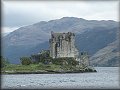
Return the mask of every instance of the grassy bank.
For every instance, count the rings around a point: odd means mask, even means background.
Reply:
[[[25,65],[20,65],[10,64],[5,67],[2,68],[2,73],[5,74],[18,74],[16,73],[21,74],[25,74],[29,73],[30,74],[31,73],[33,74],[36,73],[34,74],[39,73],[70,73],[74,72],[72,73],[79,72],[95,72],[95,70],[87,67],[85,67],[87,68],[78,66],[64,65],[59,65],[51,64],[47,65],[40,63],[39,64],[35,64]]]

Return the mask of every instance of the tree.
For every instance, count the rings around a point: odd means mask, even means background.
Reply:
[[[8,65],[9,63],[10,62],[1,56],[1,66],[4,67]]]
[[[31,57],[30,57],[32,61],[34,64],[40,62],[40,60],[41,54],[33,54],[35,55],[31,55]]]
[[[49,64],[49,61],[50,63],[52,58],[50,56],[50,51],[48,50],[43,50],[39,53],[34,55],[30,55],[32,56],[30,57],[34,63],[36,63],[40,62],[45,64]]]
[[[78,60],[77,62],[73,57],[62,57],[60,58],[54,58],[52,61],[53,64],[60,65],[71,65],[75,66],[79,64]]]
[[[20,60],[21,60],[21,64],[24,65],[30,65],[32,62],[30,58],[28,57],[21,57]]]

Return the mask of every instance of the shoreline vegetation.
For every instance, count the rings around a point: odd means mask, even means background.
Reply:
[[[40,54],[31,55],[30,57],[22,57],[20,58],[21,64],[10,64],[5,58],[1,57],[2,65],[2,74],[53,74],[62,73],[60,74],[65,73],[80,73],[93,72],[97,72],[94,68],[86,64],[86,60],[88,60],[88,56],[85,54],[81,55],[81,61],[83,62],[76,61],[75,58],[71,57],[67,57],[55,58],[54,59],[50,57],[50,55],[49,51],[44,51],[40,52]]]
[[[68,66],[64,65],[66,66],[62,65],[64,66],[52,64],[48,65],[45,65],[41,63],[37,64],[26,65],[28,66],[24,65],[18,65],[12,64],[5,66],[7,67],[2,68],[2,74],[58,74],[73,73],[81,73],[94,72],[98,72],[92,67],[83,67],[85,68],[78,66],[72,66],[66,65]]]

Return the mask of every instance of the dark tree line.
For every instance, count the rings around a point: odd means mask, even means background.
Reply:
[[[9,64],[10,64],[8,60],[5,58],[1,56],[0,59],[1,57],[1,66],[2,68],[8,65]]]
[[[51,64],[62,65],[77,65],[80,63],[73,58],[71,57],[56,58],[52,59],[54,58],[50,57],[50,53],[49,50],[44,50],[40,52],[40,53],[32,55],[29,57],[22,57],[20,58],[22,66],[23,65],[35,64],[39,63],[48,64],[53,63]]]

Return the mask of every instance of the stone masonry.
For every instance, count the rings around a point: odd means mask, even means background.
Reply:
[[[75,46],[75,34],[70,32],[66,33],[57,33],[51,32],[51,39],[49,39],[50,47],[50,56],[53,58],[68,57],[73,57],[77,60],[79,60],[78,56],[79,58],[79,53]]]

